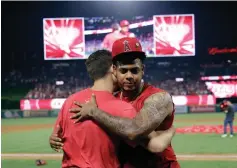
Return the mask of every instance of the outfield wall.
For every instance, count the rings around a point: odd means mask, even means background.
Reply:
[[[1,118],[24,118],[43,117],[57,117],[59,111],[58,109],[52,110],[28,110],[12,109],[4,109],[2,110],[1,111]],[[176,112],[175,110],[175,114],[179,114],[196,113],[217,113],[221,112],[220,106],[218,105],[196,105],[194,106],[175,106]],[[235,105],[236,113],[237,111],[237,104],[233,104]]]

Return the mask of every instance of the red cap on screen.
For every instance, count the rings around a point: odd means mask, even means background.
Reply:
[[[129,26],[129,22],[126,20],[122,20],[120,23],[121,28],[122,27],[127,26]]]
[[[127,37],[114,41],[116,42],[113,43],[112,50],[112,55],[113,59],[117,56],[122,54],[129,53],[137,53],[141,55],[144,55],[145,58],[145,54],[142,50],[142,47],[140,43],[137,38]]]

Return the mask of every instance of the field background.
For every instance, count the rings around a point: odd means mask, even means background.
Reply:
[[[2,119],[2,168],[31,168],[35,167],[35,159],[44,159],[47,161],[47,165],[42,167],[49,168],[60,168],[61,158],[59,154],[51,150],[48,143],[48,138],[52,130],[53,124],[56,118],[25,118],[21,119]],[[178,132],[172,142],[172,144],[180,162],[182,168],[237,168],[237,136],[230,138],[221,138],[219,134],[178,134]],[[175,117],[175,126],[180,127],[198,125],[223,125],[224,113],[215,113],[209,114],[203,113],[201,114],[177,114]],[[236,120],[234,125],[237,125]]]

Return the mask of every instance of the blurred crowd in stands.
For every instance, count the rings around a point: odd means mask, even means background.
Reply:
[[[19,71],[15,70],[11,71],[3,80],[3,83],[13,86],[13,87],[21,84],[29,86],[29,92],[25,96],[25,98],[36,99],[61,98],[65,98],[74,93],[84,88],[91,86],[92,82],[87,75],[84,63],[84,60],[79,60],[68,63],[68,62],[47,63],[44,67],[44,65],[28,67],[25,71],[23,70]],[[144,81],[166,90],[172,95],[176,95],[211,94],[211,93],[207,88],[204,82],[200,80],[200,76],[225,75],[229,75],[237,73],[237,64],[230,63],[226,63],[214,64],[215,63],[198,65],[183,62],[175,63],[164,61],[166,62],[161,62],[156,58],[148,58],[146,62],[145,61],[146,68],[145,70]],[[184,80],[178,81],[177,82],[177,78]]]

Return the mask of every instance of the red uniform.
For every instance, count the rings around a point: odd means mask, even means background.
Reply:
[[[123,37],[135,37],[135,34],[131,32],[122,32],[121,30],[121,35],[122,33]]]
[[[115,41],[124,37],[124,35],[119,32],[115,32],[117,31],[110,33],[106,35],[103,41],[103,48],[108,49],[110,51],[112,50],[112,46],[114,42]]]
[[[132,154],[130,151],[128,155],[130,156],[128,159],[131,164],[128,164],[124,166],[127,168],[135,168],[133,167],[140,168],[180,168],[179,164],[177,161],[176,156],[172,147],[171,144],[162,152],[156,154],[152,154],[145,149],[141,147],[137,147],[133,150],[130,146],[127,149],[132,151]],[[145,85],[143,91],[140,96],[136,98],[137,99],[131,102],[130,103],[137,109],[135,110],[140,111],[142,108],[146,99],[153,94],[164,91],[160,89],[150,85]],[[166,130],[170,128],[172,126],[174,118],[174,111],[173,111],[172,115],[167,117],[157,129],[158,130]],[[125,101],[127,100],[125,97]]]
[[[69,97],[65,102],[59,114],[56,124],[60,124],[63,130],[62,137],[64,141],[64,145],[63,149],[64,153],[63,157],[62,166],[64,168],[68,168],[74,166],[82,168],[119,168],[120,164],[117,158],[117,152],[116,148],[119,142],[117,138],[110,136],[101,129],[96,123],[90,120],[74,124],[70,117],[73,114],[69,113],[69,108],[76,107],[73,104],[74,101],[83,102],[90,100],[92,92],[96,95],[98,107],[103,110],[111,114],[117,116],[133,118],[136,114],[136,111],[131,104],[122,101],[117,99],[110,93],[106,91],[93,91],[91,89],[86,89],[76,93]]]

